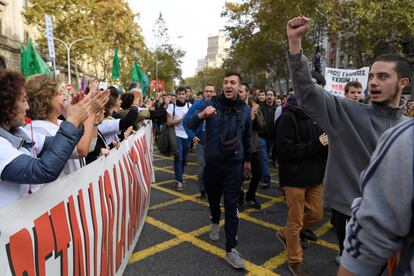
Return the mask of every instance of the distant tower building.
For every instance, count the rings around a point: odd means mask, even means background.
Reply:
[[[218,35],[208,37],[208,41],[207,54],[203,59],[198,59],[198,64],[197,73],[207,67],[212,68],[217,68],[221,66],[223,62],[227,57],[227,50],[229,46],[229,43],[222,32],[219,32]]]

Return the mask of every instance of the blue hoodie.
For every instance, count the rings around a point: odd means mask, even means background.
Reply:
[[[200,124],[196,130],[194,131],[188,128],[187,124],[189,120],[198,107],[204,103],[205,99],[204,98],[195,102],[188,111],[184,117],[183,126],[187,134],[190,141],[196,136],[201,139],[200,140],[199,144],[204,145],[205,135],[205,133],[203,133],[203,124]]]

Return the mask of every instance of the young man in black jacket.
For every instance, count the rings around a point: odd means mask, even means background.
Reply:
[[[265,189],[270,187],[270,179],[271,181],[269,166],[269,155],[273,146],[273,142],[275,137],[275,118],[276,106],[274,102],[275,96],[275,91],[268,89],[265,94],[265,101],[260,104],[261,108],[261,112],[265,121],[265,125],[261,132],[259,130],[260,142],[260,150],[261,170],[263,183],[262,187]]]
[[[237,244],[237,235],[239,219],[237,206],[242,184],[243,168],[245,173],[249,173],[251,169],[251,118],[250,109],[238,96],[242,77],[237,73],[227,73],[224,78],[223,83],[224,92],[199,106],[187,123],[188,128],[194,131],[205,119],[205,161],[204,180],[210,208],[212,227],[209,237],[213,240],[219,240],[220,200],[222,193],[224,198],[225,220],[226,248],[225,260],[235,268],[244,268],[245,264],[239,253],[235,248]]]
[[[290,96],[284,109],[278,121],[276,132],[276,147],[279,163],[279,182],[285,193],[288,211],[287,223],[286,227],[277,232],[277,236],[284,244],[287,249],[289,268],[294,275],[307,275],[302,266],[303,255],[299,238],[302,229],[306,229],[316,224],[322,220],[323,216],[323,192],[322,183],[325,169],[327,153],[327,146],[328,142],[327,137],[320,129],[301,109],[297,104],[295,96]]]

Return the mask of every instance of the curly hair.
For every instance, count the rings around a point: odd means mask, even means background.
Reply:
[[[28,112],[28,117],[35,120],[42,120],[47,119],[53,110],[52,101],[53,97],[57,95],[59,83],[58,79],[44,74],[37,74],[29,77],[26,81],[25,86],[28,98],[30,108]]]
[[[24,77],[21,72],[10,70],[5,69],[1,69],[0,72],[0,125],[9,125],[14,117],[16,116],[16,105],[17,99],[21,96],[24,91]]]

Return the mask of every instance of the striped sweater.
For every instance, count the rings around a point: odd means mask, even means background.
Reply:
[[[361,175],[360,184],[363,196],[354,200],[352,207],[352,217],[347,226],[343,252],[341,262],[344,267],[356,275],[377,275],[390,257],[400,251],[401,255],[397,270],[396,275],[414,275],[414,225],[413,214],[414,192],[414,120],[410,120],[387,131],[380,137],[379,144],[372,157],[368,167]]]

